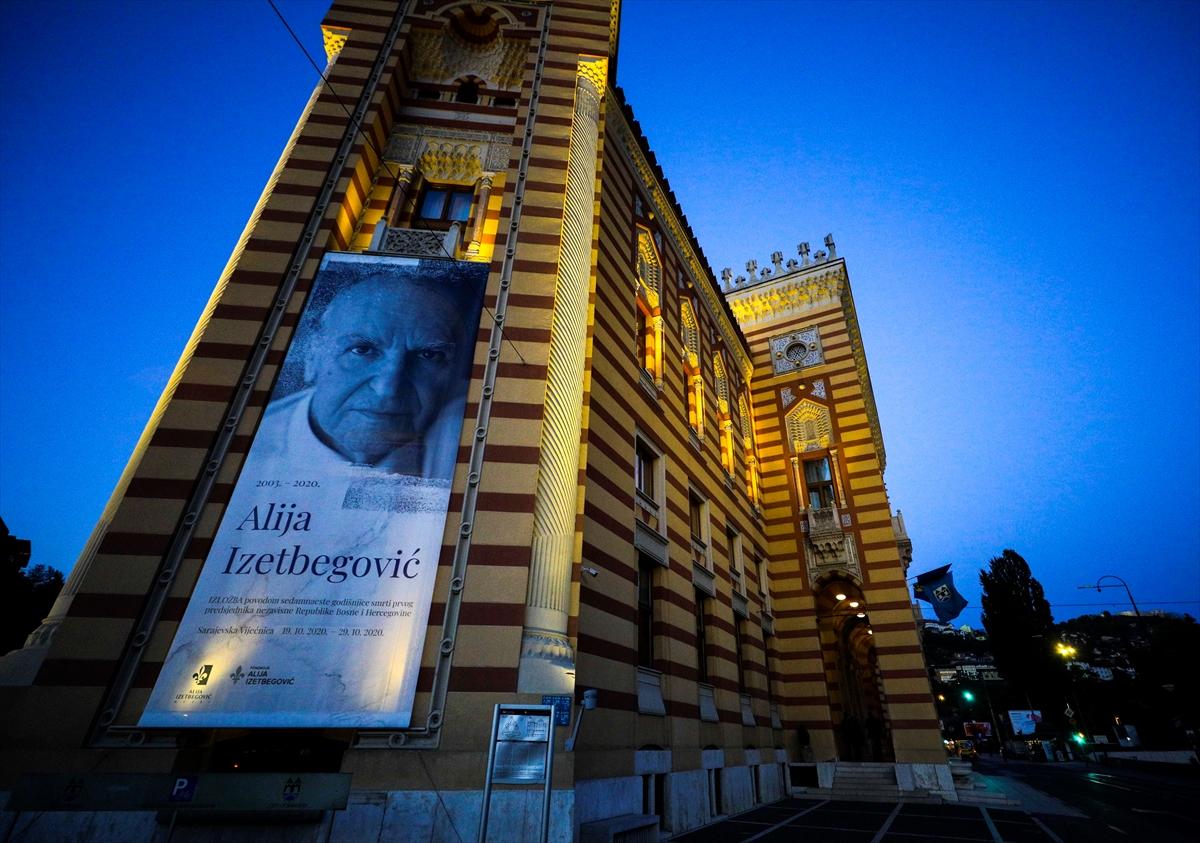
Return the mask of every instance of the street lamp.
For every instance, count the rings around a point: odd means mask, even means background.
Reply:
[[[1073,646],[1064,642],[1059,642],[1056,646],[1056,652],[1064,658],[1069,660],[1074,658],[1077,653],[1077,649]]]
[[[1097,579],[1096,585],[1081,585],[1076,587],[1079,589],[1094,589],[1098,592],[1105,588],[1124,587],[1136,617],[1140,620],[1141,616],[1128,585],[1122,578],[1114,575],[1104,575]],[[1112,579],[1118,581],[1114,584],[1101,584],[1104,579]]]

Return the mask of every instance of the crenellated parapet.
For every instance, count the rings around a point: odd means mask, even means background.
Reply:
[[[725,267],[721,273],[721,287],[723,292],[730,292],[756,286],[765,282],[821,265],[837,261],[836,247],[832,234],[827,234],[824,239],[825,250],[818,250],[812,254],[808,241],[802,242],[797,245],[799,260],[792,258],[784,262],[782,251],[774,251],[770,257],[771,268],[764,265],[760,270],[757,259],[749,259],[745,265],[747,275],[734,276],[731,268]]]

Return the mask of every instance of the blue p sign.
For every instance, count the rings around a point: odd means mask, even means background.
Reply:
[[[197,776],[179,776],[175,780],[168,798],[169,802],[190,802],[194,798],[197,782]]]

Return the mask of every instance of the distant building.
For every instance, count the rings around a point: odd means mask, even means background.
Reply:
[[[614,86],[619,3],[605,0],[536,3],[335,3],[323,26],[336,97],[315,91],[90,542],[42,631],[27,681],[4,688],[3,787],[23,771],[354,773],[350,805],[329,827],[333,840],[373,839],[385,810],[397,833],[431,841],[475,834],[496,704],[560,704],[564,721],[553,748],[553,840],[571,840],[582,823],[643,814],[675,833],[784,795],[789,761],[862,758],[861,728],[877,729],[878,760],[938,764],[946,761],[905,579],[912,545],[884,487],[885,447],[846,265],[832,238],[714,277],[622,92]],[[458,424],[436,546],[321,555],[288,536],[253,554],[242,543],[210,559],[226,531],[297,533],[309,524],[370,516],[385,530],[436,486],[415,474],[403,488],[369,458],[348,457],[320,424],[312,370],[335,370],[348,390],[396,352],[407,366],[434,367],[456,349],[411,338],[438,321],[449,280],[392,343],[388,306],[341,305],[321,287],[329,264],[390,266],[380,284],[429,267],[487,278],[478,332],[467,346],[465,399],[437,421]],[[359,724],[359,708],[332,716],[308,704],[318,694],[350,694],[412,668],[408,723]],[[427,623],[366,667],[342,638],[367,642],[413,605],[377,599],[403,572],[430,588]],[[495,793],[491,839],[526,840],[542,800],[540,788]],[[293,474],[248,477],[255,447],[271,424],[274,453],[292,447],[308,456]],[[348,404],[344,426],[353,430],[414,427],[406,411]],[[287,656],[323,666],[293,674],[256,656],[269,634]],[[263,487],[273,509],[226,512],[250,482]],[[333,486],[332,510],[294,506],[297,482],[315,502]],[[397,368],[362,381],[378,392],[403,379]],[[303,387],[280,401],[275,391],[291,370]],[[505,722],[508,736],[541,734],[520,719]],[[316,465],[351,477],[345,496]],[[312,581],[281,605],[277,586]],[[236,581],[225,594],[205,592],[219,575]],[[367,673],[362,683],[342,688],[342,671]],[[595,690],[595,709],[581,710],[584,690]],[[292,347],[306,329],[318,339]],[[562,740],[578,724],[573,750]],[[364,115],[358,132],[346,112]]]

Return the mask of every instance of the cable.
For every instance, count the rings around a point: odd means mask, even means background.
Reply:
[[[399,173],[392,169],[382,153],[371,138],[362,131],[361,127],[353,122],[353,116],[330,83],[326,76],[276,5],[274,0],[266,0],[293,40],[322,80],[325,87],[332,95],[345,114],[350,118],[355,132],[375,154],[380,162],[392,177],[394,183],[399,181]],[[508,343],[523,365],[529,364],[516,346],[503,332],[503,327],[497,323],[496,317],[485,303],[481,302],[481,308],[488,314],[496,329],[501,331],[502,338]],[[452,261],[457,259],[446,248],[444,242],[438,242],[442,252]],[[437,231],[428,226],[424,226],[419,230],[430,231]],[[387,220],[381,220],[382,224],[386,225]],[[417,218],[413,223],[420,223]]]

